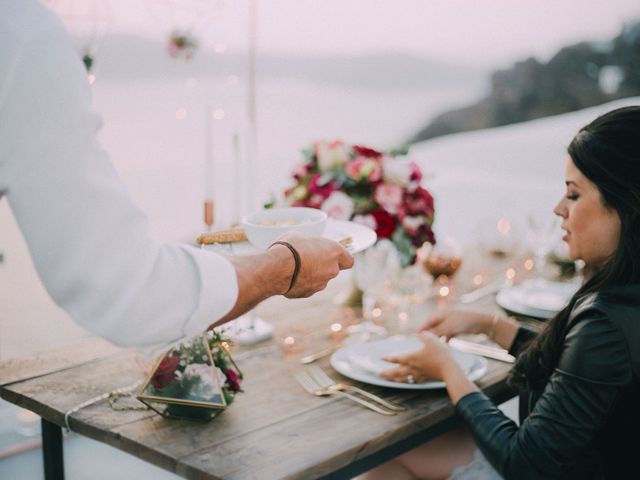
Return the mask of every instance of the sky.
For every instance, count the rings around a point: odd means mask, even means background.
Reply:
[[[635,0],[300,0],[255,0],[258,6],[258,51],[311,54],[336,54],[345,55],[386,52],[404,52],[454,63],[488,67],[504,67],[515,61],[532,55],[544,61],[562,46],[584,40],[601,40],[611,38],[619,33],[624,21],[640,19],[640,1]],[[222,38],[232,46],[246,44],[247,13],[251,0],[92,0],[107,6],[113,13],[112,32],[136,34],[153,37],[177,24],[186,25],[197,24],[196,28],[213,41]],[[50,0],[66,11],[84,0]]]

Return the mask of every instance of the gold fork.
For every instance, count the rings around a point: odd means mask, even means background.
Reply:
[[[308,392],[316,396],[327,396],[334,395],[348,398],[378,413],[385,415],[394,415],[398,412],[384,409],[367,401],[346,392],[324,388],[317,384],[308,373],[301,371],[297,371],[294,375],[299,384]]]
[[[398,412],[407,410],[407,408],[385,400],[365,390],[355,386],[336,382],[324,372],[320,366],[310,366],[309,371],[312,378],[317,382],[320,387],[325,388],[329,390],[333,390],[345,392],[355,392],[381,405],[390,410]]]

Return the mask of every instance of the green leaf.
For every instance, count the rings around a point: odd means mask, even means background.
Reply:
[[[399,146],[392,149],[388,151],[389,155],[394,157],[397,156],[402,156],[407,155],[409,151],[409,146],[407,145],[403,145],[405,146]]]
[[[401,267],[404,268],[412,264],[415,256],[415,248],[412,243],[410,237],[406,233],[402,227],[397,227],[392,236],[392,241],[398,251]]]

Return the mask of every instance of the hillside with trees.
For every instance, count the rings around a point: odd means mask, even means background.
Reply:
[[[489,95],[475,104],[440,114],[410,139],[411,143],[447,134],[505,125],[586,108],[620,98],[640,95],[640,21],[626,25],[618,36],[608,42],[583,42],[562,48],[545,64],[532,57],[516,63],[511,69],[494,71],[491,76]]]

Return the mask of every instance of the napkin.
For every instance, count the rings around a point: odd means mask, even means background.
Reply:
[[[382,371],[390,369],[398,365],[386,361],[355,353],[350,353],[346,356],[353,367],[354,366],[368,373],[378,375]]]

